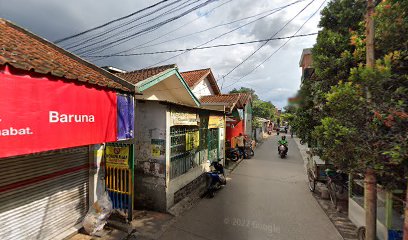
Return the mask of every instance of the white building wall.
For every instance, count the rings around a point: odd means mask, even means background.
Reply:
[[[154,101],[139,101],[136,103],[135,116],[135,187],[135,205],[141,208],[152,209],[162,211],[166,211],[166,159],[167,143],[166,118],[167,106]]]
[[[214,95],[214,92],[208,79],[209,78],[206,78],[200,82],[194,87],[193,86],[192,91],[197,98],[199,99],[203,96]]]

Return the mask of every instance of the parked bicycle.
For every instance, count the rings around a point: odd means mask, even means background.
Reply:
[[[339,196],[341,196],[347,193],[348,193],[348,175],[340,170],[327,169],[325,170],[327,178],[326,184],[328,191],[330,199],[335,208],[336,207],[337,207]]]

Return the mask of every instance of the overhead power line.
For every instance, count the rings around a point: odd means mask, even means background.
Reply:
[[[286,37],[268,38],[270,39],[255,40],[251,41],[234,43],[226,44],[222,44],[209,46],[201,47],[188,48],[184,49],[168,50],[152,52],[133,53],[127,54],[120,54],[98,55],[92,55],[86,57],[89,57],[101,58],[114,57],[132,56],[149,55],[160,54],[167,53],[180,52],[196,50],[208,49],[212,48],[227,47],[239,45],[253,44],[254,43],[265,42],[275,40],[281,40],[291,38],[296,38],[316,35],[319,33],[310,33],[308,34],[294,35]]]
[[[275,11],[279,8],[274,8],[254,15],[239,19],[229,22],[217,25],[195,32],[184,35],[174,38],[157,43],[148,45],[146,45],[156,40],[161,38],[174,31],[171,31],[155,39],[150,40],[143,43],[135,46],[131,48],[114,53],[112,54],[119,54],[133,51],[134,50],[160,45],[164,43],[172,42],[172,41],[176,40],[201,33],[211,30],[215,29],[215,28],[232,24],[241,21],[249,19],[274,11]],[[223,4],[220,5],[210,10],[210,12],[219,7],[223,5]],[[192,22],[196,21],[196,20],[205,15],[203,15],[192,21]],[[179,28],[175,29],[176,30],[181,29],[184,25]],[[186,24],[187,25],[191,23],[191,22],[190,22]],[[225,4],[229,2],[231,1],[224,3]],[[302,0],[300,1],[304,1],[306,0]]]
[[[313,16],[319,11],[327,0],[324,0],[315,12],[310,16],[309,17],[299,28],[292,36],[288,38],[288,40],[284,43],[277,49],[264,60],[250,71],[233,83],[225,87],[229,87],[234,85],[241,81],[244,78],[249,75],[253,72],[263,64],[267,61],[281,49],[293,38],[299,35],[296,35]]]
[[[198,45],[195,47],[193,48],[197,48],[205,45],[228,34],[244,27],[255,22],[267,17],[288,7],[303,1],[304,0],[299,0],[294,2],[293,2],[284,6],[277,8],[277,10],[270,13],[266,15],[256,19],[238,27],[219,35],[203,43]],[[185,51],[183,52],[178,54],[171,57],[170,57],[151,65],[144,68],[143,69],[149,68],[165,62],[169,60],[177,57],[184,54],[190,51]]]
[[[112,54],[119,54],[132,51],[138,49],[147,48],[153,46],[155,46],[172,41],[189,36],[206,31],[207,31],[214,28],[209,28],[198,32],[192,33],[182,36],[168,40],[163,41],[155,44],[147,45],[148,44],[153,42],[179,30],[196,21],[205,16],[206,16],[215,10],[231,2],[233,0],[228,0],[228,1],[221,4],[215,7],[210,10],[205,14],[201,15],[193,20],[186,23],[177,28],[167,32],[155,38],[145,42],[141,44],[139,44],[129,49],[123,50]],[[220,24],[222,25],[216,25],[218,26],[222,26],[227,24]],[[102,51],[98,51],[96,52],[100,52]]]
[[[125,22],[118,24],[120,25],[113,26],[107,29],[100,32],[98,32],[94,34],[72,42],[65,45],[63,47],[68,50],[75,48],[89,42],[94,41],[110,33],[112,33],[133,23],[150,16],[163,10],[177,3],[184,1],[185,0],[176,0],[174,1],[169,3],[159,8],[154,9],[154,10]],[[167,15],[170,11],[170,13],[174,11],[174,9],[181,9],[180,7],[186,3],[186,2],[183,3],[171,9],[155,18],[149,19],[141,23],[136,25],[135,27],[146,24],[158,18]],[[121,35],[120,34],[120,33],[116,33],[115,36]],[[131,28],[127,28],[125,31]],[[191,0],[187,0],[187,2],[189,1]]]
[[[87,30],[70,36],[59,39],[53,42],[57,44],[70,39],[80,36],[87,33],[91,32],[109,25],[115,22],[117,22],[135,15],[139,13],[155,7],[158,6],[163,3],[168,1],[170,0],[163,0],[159,2],[137,11],[123,17],[110,21],[106,23],[93,28]]]
[[[270,38],[272,38],[276,36],[278,34],[285,28],[298,16],[312,4],[315,0],[312,0],[302,9],[293,17],[283,26],[276,32],[272,34]],[[243,64],[249,59],[262,48],[270,41],[266,41],[253,52],[242,61],[234,67],[227,73],[224,76],[224,78],[228,76],[230,74],[236,69]]]
[[[129,32],[133,29],[143,26],[149,23],[175,12],[191,6],[203,0],[195,0],[191,2],[186,5],[185,4],[192,0],[187,0],[163,13],[159,15],[147,20],[140,23],[135,24],[117,32],[113,33],[113,37],[109,35],[95,42],[99,37],[91,38],[87,40],[77,44],[70,48],[76,47],[80,47],[73,51],[79,52],[78,51],[91,47],[96,47],[93,49],[98,49],[98,45],[107,41],[117,39]],[[147,26],[146,31],[142,31],[134,37],[137,37],[146,34],[156,29],[156,28],[150,30]],[[158,11],[154,11],[147,14],[142,17],[150,16]],[[142,18],[133,20],[125,25],[128,25]],[[82,45],[88,42],[92,42],[86,45]],[[122,25],[120,28],[114,30],[122,29]],[[169,4],[164,7],[170,6]],[[113,32],[112,30],[108,32]],[[89,50],[92,52],[94,50]],[[83,51],[87,52],[88,50]],[[177,2],[181,0],[177,0]],[[104,35],[99,35],[102,36]]]
[[[95,48],[83,51],[78,53],[80,55],[94,51],[103,48],[110,46],[114,44],[118,45],[128,41],[133,37],[138,35],[144,32],[154,29],[159,28],[184,16],[213,2],[217,0],[207,0],[207,1],[187,10],[184,12],[174,17],[172,17],[159,23],[139,31],[128,36],[123,37],[116,40],[111,41]]]

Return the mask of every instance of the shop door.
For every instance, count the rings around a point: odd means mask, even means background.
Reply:
[[[81,147],[79,148],[73,148],[0,159],[1,164],[0,173],[0,239],[4,240],[27,239],[54,239],[59,234],[78,224],[80,224],[88,209],[89,151],[88,147]]]

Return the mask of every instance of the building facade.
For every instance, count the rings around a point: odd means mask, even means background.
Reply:
[[[122,133],[130,133],[130,129],[118,129],[118,103],[121,96],[128,97],[133,101],[134,87],[123,80],[69,53],[47,41],[5,20],[0,19],[0,31],[3,35],[0,39],[0,90],[2,97],[0,101],[0,142],[3,146],[0,150],[0,161],[2,166],[0,170],[0,239],[59,239],[81,227],[81,222],[89,207],[98,197],[97,191],[104,191],[101,167],[100,148],[108,142],[118,142]],[[133,138],[130,134],[125,138]]]
[[[224,110],[207,109],[203,107],[197,97],[179,72],[176,65],[167,65],[154,68],[140,70],[124,73],[118,73],[118,76],[134,84],[140,91],[142,95],[136,97],[135,120],[135,204],[136,208],[151,209],[165,212],[188,195],[194,190],[203,190],[205,173],[208,169],[208,160],[216,161],[224,155],[223,145],[224,133]],[[202,92],[212,92],[211,88]]]

